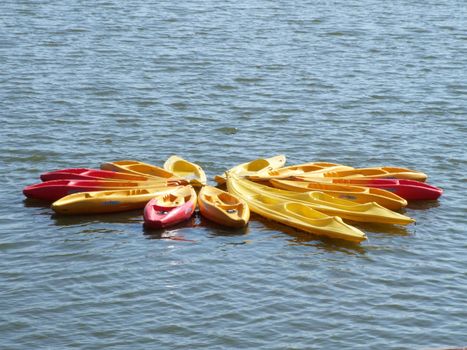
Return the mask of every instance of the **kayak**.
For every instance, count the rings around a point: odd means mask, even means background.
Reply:
[[[52,209],[56,212],[62,214],[76,215],[81,214],[95,214],[119,212],[144,208],[147,203],[158,194],[173,190],[175,188],[156,188],[152,189],[148,188],[134,188],[136,189],[89,192],[76,193],[66,196],[52,203]]]
[[[244,176],[251,175],[255,175],[259,173],[265,172],[283,167],[286,161],[285,155],[279,155],[269,158],[261,158],[245,163],[236,166],[230,169],[228,172],[233,175]],[[226,183],[226,179],[225,174],[221,175],[216,175],[214,179],[219,185]]]
[[[41,180],[45,181],[67,179],[96,180],[115,180],[138,181],[144,181],[148,180],[149,176],[137,175],[131,174],[97,169],[83,168],[67,168],[44,173],[40,175]]]
[[[351,185],[377,188],[387,190],[407,200],[436,200],[443,194],[443,190],[437,187],[419,181],[403,179],[348,179],[334,178],[336,179],[331,179],[332,183],[339,184],[346,184]]]
[[[294,192],[275,188],[263,185],[244,179],[238,179],[237,182],[251,191],[273,197],[277,199],[286,201],[290,200],[302,203],[307,205],[314,209],[331,216],[338,216],[345,219],[362,222],[373,222],[377,223],[406,225],[416,221],[411,218],[383,207],[377,203],[371,202],[362,204],[338,198],[325,193],[316,191],[302,192]]]
[[[134,160],[119,160],[121,161],[108,162],[101,164],[100,169],[105,170],[120,172],[152,177],[163,178],[171,178],[175,177],[174,174],[162,168],[149,164],[141,162]]]
[[[333,171],[323,173],[323,177],[342,178],[389,178],[406,179],[420,181],[424,182],[428,176],[424,173],[409,169],[405,168],[393,167],[377,167],[373,168],[360,168],[351,170]]]
[[[329,184],[317,182],[271,179],[270,182],[273,187],[290,191],[301,192],[317,191],[325,193],[341,199],[362,203],[374,202],[388,209],[395,210],[399,210],[407,205],[407,201],[406,200],[391,192],[377,188],[370,188],[341,184]]]
[[[112,181],[100,180],[53,180],[26,186],[23,190],[24,195],[27,197],[52,202],[73,193],[99,191],[137,188],[154,187],[164,188],[170,186],[177,185],[177,183],[170,182],[166,180],[147,182]]]
[[[332,163],[316,162],[318,163],[307,163],[296,165],[284,167],[277,169],[264,172],[260,174],[252,175],[248,176],[248,178],[254,181],[266,181],[274,178],[285,179],[294,176],[309,176],[313,175],[318,176],[323,173],[331,171],[351,170],[355,168],[353,168],[348,166]]]
[[[366,239],[366,235],[358,229],[343,222],[341,218],[334,216],[329,216],[318,211],[305,204],[290,200],[291,201],[284,200],[255,191],[250,188],[244,186],[237,176],[227,176],[227,187],[229,192],[237,196],[247,202],[250,210],[266,218],[313,234],[318,235],[355,242],[360,242]]]
[[[196,164],[189,162],[182,158],[174,155],[167,159],[167,160],[164,164],[164,169],[178,177],[183,178],[189,181],[193,186],[200,187],[206,184],[207,181],[205,173],[201,167]]]
[[[145,227],[158,229],[172,226],[189,219],[193,214],[195,210],[197,201],[197,196],[192,186],[183,186],[157,195],[146,204],[144,210],[144,223]]]
[[[198,197],[198,204],[201,215],[212,221],[222,225],[239,228],[247,225],[250,217],[250,211],[248,206],[245,201],[230,193],[211,186],[204,186],[200,191]]]

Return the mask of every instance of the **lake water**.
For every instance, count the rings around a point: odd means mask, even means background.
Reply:
[[[466,5],[464,1],[265,1],[134,1],[108,0],[72,2],[9,0],[0,3],[0,173],[2,181],[0,211],[0,349],[426,349],[467,346],[467,209],[466,200],[467,62]],[[388,225],[358,225],[370,238],[358,247],[330,242],[254,217],[245,230],[230,231],[198,218],[162,234],[184,240],[161,239],[142,230],[142,211],[103,216],[58,218],[47,205],[23,200],[22,187],[39,181],[39,173],[66,167],[98,167],[101,162],[133,158],[160,166],[173,153],[202,165],[210,178],[237,164],[261,157],[285,154],[290,164],[312,161],[329,161],[358,167],[390,165],[408,167],[428,173],[429,182],[446,190],[440,201],[411,204],[405,213],[418,221],[406,228]]]

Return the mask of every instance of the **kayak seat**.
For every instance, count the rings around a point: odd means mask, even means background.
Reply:
[[[230,205],[238,205],[238,201],[233,197],[231,195],[222,193],[216,197],[223,203]]]
[[[225,211],[234,210],[236,211],[238,207],[238,205],[227,205],[223,204],[225,205],[218,205],[218,207]]]

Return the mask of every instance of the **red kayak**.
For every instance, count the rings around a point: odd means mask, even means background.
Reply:
[[[195,211],[197,200],[197,196],[195,190],[190,186],[184,186],[164,193],[154,198],[147,203],[144,209],[144,223],[145,227],[159,229],[169,227],[189,219]]]
[[[167,187],[173,185],[167,181],[161,182],[156,182],[145,185],[143,183],[124,181],[89,180],[52,180],[24,187],[23,192],[26,197],[52,202],[73,193],[125,189],[138,187],[140,188]]]
[[[147,181],[148,177],[140,175],[104,170],[97,169],[83,168],[68,168],[49,172],[43,173],[40,177],[42,181],[58,180],[67,179],[97,180],[108,180],[110,179],[115,180],[138,181]]]
[[[358,186],[373,187],[383,189],[391,192],[407,200],[436,200],[443,194],[443,190],[434,186],[421,182],[413,180],[401,179],[337,179],[332,179],[332,183],[349,184]]]

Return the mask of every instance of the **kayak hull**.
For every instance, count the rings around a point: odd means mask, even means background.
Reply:
[[[184,186],[164,193],[150,200],[145,206],[143,214],[144,220],[144,226],[147,228],[158,229],[167,228],[173,226],[189,219],[193,214],[196,207],[197,197],[196,193],[191,186]]]
[[[232,194],[210,186],[204,186],[200,191],[198,198],[198,204],[201,215],[206,218],[221,225],[236,228],[240,228],[247,225],[250,217],[250,211],[247,203],[236,196]]]
[[[79,215],[98,214],[119,212],[140,209],[144,208],[148,201],[160,194],[172,189],[162,188],[149,189],[137,188],[136,189],[126,190],[87,192],[72,194],[62,198],[52,203],[52,208],[56,213],[66,215]]]
[[[169,172],[162,168],[149,164],[141,162],[134,160],[122,160],[118,161],[102,163],[100,167],[103,171],[104,170],[119,172],[128,173],[136,175],[150,177],[163,178],[167,179],[175,177],[173,173]]]
[[[238,177],[227,175],[227,185],[228,191],[244,200],[250,208],[250,210],[264,217],[315,235],[344,240],[358,243],[366,239],[366,235],[361,231],[354,227],[343,222],[341,218],[327,215],[315,210],[307,205],[293,201],[289,201],[275,198],[250,187],[244,186]]]
[[[288,178],[292,176],[317,176],[326,172],[333,171],[351,170],[355,168],[339,164],[320,162],[311,162],[302,164],[283,167],[265,172],[260,173],[262,174],[252,175],[248,176],[251,180],[256,181],[265,181],[276,178],[281,179]]]
[[[229,170],[228,172],[233,175],[243,176],[252,175],[257,175],[265,172],[283,167],[286,161],[285,155],[278,155],[273,157],[267,158],[261,158],[245,163],[236,166]],[[226,184],[226,179],[225,175],[216,175],[214,179],[219,185]]]
[[[65,169],[62,169],[41,174],[40,177],[42,181],[60,180],[67,179],[94,180],[105,180],[146,181],[148,180],[148,176],[137,175],[133,175],[128,173],[122,173],[113,171],[109,171],[97,169],[85,168],[69,168]]]
[[[443,194],[443,190],[437,187],[419,181],[403,179],[333,179],[332,182],[338,184],[346,184],[377,188],[389,191],[409,201],[420,200],[436,200]]]
[[[192,186],[199,187],[206,185],[207,179],[205,173],[201,167],[182,158],[175,155],[168,158],[164,165],[164,169],[178,177],[183,178],[189,181]]]
[[[352,178],[386,178],[405,179],[418,181],[425,182],[428,176],[424,173],[409,169],[405,168],[395,167],[374,167],[372,168],[359,168],[351,170],[336,171],[332,171],[323,173],[323,177]]]
[[[89,192],[112,190],[125,190],[134,188],[157,187],[170,187],[172,184],[166,181],[160,182],[136,182],[120,181],[98,180],[52,180],[27,186],[23,189],[23,193],[26,197],[51,202],[53,202],[59,199],[74,193]]]
[[[308,181],[304,178],[299,178],[299,181],[289,180],[283,180],[273,179],[269,182],[276,188],[290,191],[301,192],[317,191],[325,193],[341,199],[352,201],[358,203],[365,203],[374,202],[390,210],[399,210],[407,205],[407,201],[391,192],[376,188],[368,188],[344,184],[324,183],[316,181]]]
[[[411,218],[388,209],[374,202],[364,203],[358,203],[347,200],[341,199],[325,193],[317,191],[297,192],[283,190],[255,183],[245,179],[238,180],[244,187],[249,188],[259,193],[284,201],[293,201],[305,204],[310,207],[323,213],[332,216],[337,216],[346,219],[363,222],[373,222],[378,223],[407,225],[415,221]]]

